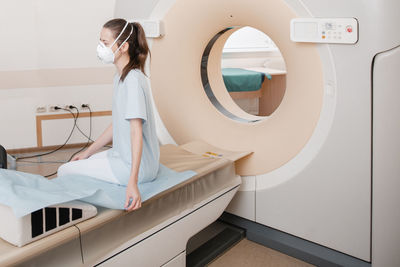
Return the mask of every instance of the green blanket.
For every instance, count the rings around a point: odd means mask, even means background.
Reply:
[[[259,72],[247,70],[239,68],[223,68],[222,71],[223,79],[228,92],[237,92],[252,91],[256,91],[260,89],[266,75],[269,80],[271,79],[271,75]]]

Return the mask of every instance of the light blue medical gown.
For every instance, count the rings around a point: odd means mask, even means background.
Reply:
[[[131,147],[130,119],[137,118],[142,118],[143,142],[142,154],[138,177],[138,183],[148,182],[153,180],[156,176],[159,168],[159,161],[160,153],[158,140],[156,132],[155,123],[150,97],[151,97],[146,76],[139,70],[130,70],[124,81],[120,81],[120,75],[116,74],[114,78],[114,85],[112,109],[113,147],[109,149],[107,155],[113,172],[115,176],[120,182],[120,184],[127,185],[130,176],[132,163]]]

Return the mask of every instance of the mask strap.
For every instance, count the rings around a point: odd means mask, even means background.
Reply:
[[[114,41],[110,47],[111,48],[116,42],[120,37],[122,35],[126,28],[129,23],[127,20],[126,23],[122,30],[115,40]]]
[[[118,48],[114,53],[116,53],[122,46],[129,38],[131,35],[133,31],[133,27],[131,24],[131,30],[128,36],[121,44]]]

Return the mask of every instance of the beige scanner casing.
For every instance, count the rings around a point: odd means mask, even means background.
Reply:
[[[161,39],[154,39],[152,44],[151,77],[158,77],[151,80],[154,100],[164,125],[177,143],[181,144],[196,140],[205,140],[209,143],[227,150],[246,151],[253,151],[253,154],[239,161],[236,166],[239,175],[254,175],[267,173],[283,165],[298,154],[310,138],[318,122],[323,100],[323,82],[321,62],[314,44],[303,44],[290,42],[290,21],[296,14],[282,1],[266,1],[248,0],[245,5],[241,0],[229,0],[219,1],[218,6],[211,0],[197,1],[177,0],[162,19],[166,34]],[[202,55],[207,45],[213,36],[222,30],[233,26],[251,26],[267,33],[280,49],[287,67],[287,88],[282,102],[276,111],[267,118],[255,123],[244,123],[230,119],[218,111],[207,97],[202,84],[200,70]],[[220,67],[223,43],[217,41],[211,52],[208,64],[209,80],[214,93],[226,109],[241,117],[245,116],[229,96],[223,83]],[[268,15],[268,20],[262,19]],[[234,31],[228,31],[229,35]]]

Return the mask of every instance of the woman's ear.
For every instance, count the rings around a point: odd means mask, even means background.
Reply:
[[[128,52],[129,48],[129,44],[130,43],[126,42],[122,45],[122,46],[121,48],[122,52],[125,52],[123,53]]]

